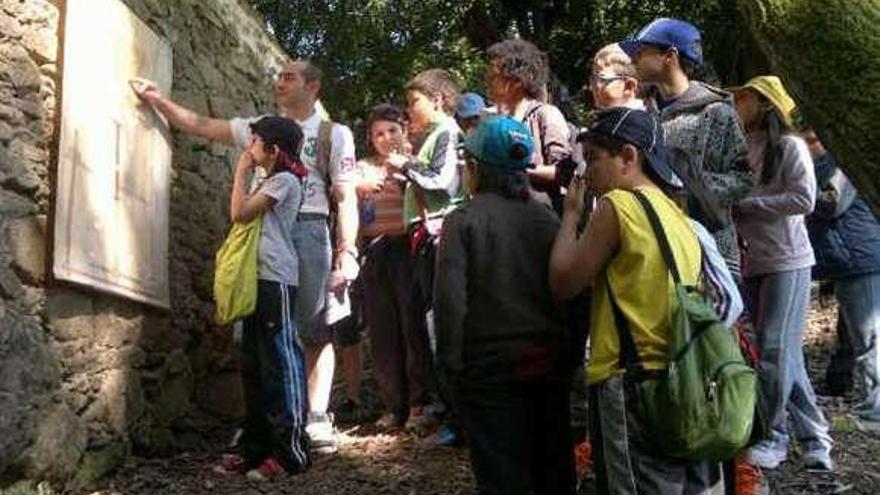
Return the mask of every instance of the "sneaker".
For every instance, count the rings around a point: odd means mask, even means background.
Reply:
[[[264,482],[284,475],[287,473],[275,458],[268,457],[256,468],[247,471],[246,476],[249,480]]]
[[[778,468],[780,464],[786,460],[788,454],[784,450],[782,454],[775,451],[771,448],[765,445],[765,441],[750,449],[747,455],[747,461],[761,468],[770,470]]]
[[[309,420],[306,428],[306,432],[309,436],[311,448],[314,453],[323,455],[336,453],[337,449],[332,415],[325,413],[317,413],[311,412],[309,415]]]
[[[231,475],[244,473],[246,464],[244,458],[238,455],[232,454],[224,454],[222,457],[220,462],[212,468],[215,473],[223,475]]]
[[[810,471],[816,471],[829,472],[833,470],[833,464],[829,452],[823,449],[818,449],[811,451],[805,452],[802,457],[804,468]]]
[[[425,440],[425,445],[431,446],[450,447],[457,447],[463,445],[464,441],[463,436],[453,427],[448,423],[441,426],[439,430]]]
[[[433,428],[436,427],[439,422],[437,418],[431,414],[429,414],[424,406],[412,406],[410,409],[409,416],[404,426],[405,431],[413,432],[419,435],[424,435]]]
[[[576,472],[578,479],[586,479],[591,476],[592,468],[591,445],[588,439],[574,446],[574,453]]]
[[[749,462],[744,456],[739,456],[734,461],[734,469],[735,495],[769,495],[769,487],[760,467]]]

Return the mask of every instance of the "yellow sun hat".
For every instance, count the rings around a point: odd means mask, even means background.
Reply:
[[[757,92],[766,98],[779,112],[787,126],[794,127],[794,114],[797,107],[796,103],[785,88],[780,78],[776,76],[766,76],[758,76],[751,79],[743,85],[729,89],[730,92],[736,93],[746,89],[751,89]]]

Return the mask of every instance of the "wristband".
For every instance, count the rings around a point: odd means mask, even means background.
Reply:
[[[335,253],[337,257],[341,255],[346,253],[351,255],[356,261],[357,259],[359,254],[357,249],[353,247],[347,247],[345,248],[339,248],[335,250]]]

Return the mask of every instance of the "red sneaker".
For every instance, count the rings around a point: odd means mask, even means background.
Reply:
[[[739,456],[734,460],[735,470],[735,491],[736,495],[767,495],[769,492],[769,487],[764,477],[760,467],[747,461],[743,456]]]
[[[241,474],[245,472],[245,460],[240,456],[233,454],[224,454],[218,464],[213,467],[213,471],[218,474],[225,475]]]
[[[591,445],[589,440],[585,440],[574,447],[574,452],[576,467],[576,473],[579,479],[583,480],[591,476],[592,471]]]
[[[286,474],[286,472],[277,460],[271,457],[268,457],[256,468],[247,471],[246,476],[248,479],[261,482],[270,480]]]

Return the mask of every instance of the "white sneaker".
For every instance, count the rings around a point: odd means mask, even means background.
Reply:
[[[762,442],[748,450],[747,461],[764,469],[776,469],[780,464],[786,460],[787,453],[777,453]]]
[[[325,413],[309,413],[309,421],[306,427],[306,432],[309,436],[311,448],[314,453],[323,455],[336,453],[337,449],[334,427],[332,421],[332,415]]]
[[[833,465],[829,452],[823,449],[805,452],[802,457],[804,467],[809,470],[822,471],[827,471],[829,472],[833,470]]]

